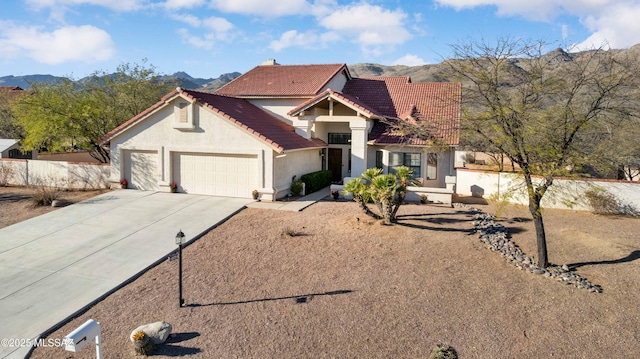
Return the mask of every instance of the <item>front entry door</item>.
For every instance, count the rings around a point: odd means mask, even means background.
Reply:
[[[332,182],[342,182],[342,149],[338,148],[328,148],[328,168],[332,173]]]

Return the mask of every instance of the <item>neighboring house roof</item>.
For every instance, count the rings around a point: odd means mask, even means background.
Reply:
[[[323,91],[324,87],[339,73],[344,71],[349,80],[350,75],[346,64],[325,64],[321,65],[260,65],[247,72],[216,91],[215,94],[239,97],[312,97]]]
[[[10,148],[18,143],[18,140],[12,139],[0,139],[0,152],[4,152],[6,150]]]
[[[0,86],[0,104],[4,103],[8,103],[10,101],[23,94],[30,93],[30,91],[26,91],[21,88],[18,86]]]
[[[426,127],[431,127],[435,136],[451,146],[459,144],[461,83],[439,82],[426,82],[412,83],[409,77],[363,77],[349,80],[343,90],[344,94],[352,96],[373,110],[392,120],[410,121],[416,123],[423,122]],[[427,145],[429,140],[409,137],[393,131],[389,125],[379,124],[370,132],[370,139],[373,135],[372,143],[379,144],[398,144]]]
[[[119,126],[104,136],[98,143],[102,144],[108,142],[126,129],[143,120],[149,115],[177,96],[182,95],[218,114],[273,147],[275,151],[280,152],[288,151],[297,149],[326,147],[326,143],[318,139],[307,139],[295,133],[295,128],[272,115],[263,111],[246,100],[217,94],[177,88],[177,89],[166,95],[157,103],[153,105],[138,115]]]

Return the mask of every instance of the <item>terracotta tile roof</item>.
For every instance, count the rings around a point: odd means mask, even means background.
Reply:
[[[302,112],[330,98],[343,104],[363,114],[369,118],[382,118],[383,116],[373,109],[370,108],[360,100],[354,96],[344,94],[340,92],[329,89],[310,99],[288,112],[288,115],[292,116],[296,116]]]
[[[459,141],[460,117],[461,83],[429,82],[412,83],[409,77],[363,77],[349,80],[343,90],[344,94],[353,96],[367,106],[388,118],[419,122],[423,121],[435,131],[434,135],[450,145],[457,145]],[[415,145],[426,144],[426,140],[414,139],[409,139],[396,133],[392,133],[389,128],[377,137],[372,143],[381,144],[390,144],[410,142]]]
[[[26,91],[21,88],[18,86],[0,86],[0,104],[5,104],[21,95],[31,93],[31,91]]]
[[[350,79],[349,71],[345,64],[322,64],[320,65],[264,65],[258,66],[247,72],[216,91],[215,94],[239,97],[310,97],[318,94],[325,89],[330,80],[344,70]]]
[[[206,107],[215,112],[271,145],[277,152],[281,152],[298,149],[326,147],[326,143],[318,139],[307,139],[295,133],[295,128],[274,116],[262,110],[245,100],[232,97],[209,93],[190,90],[182,90],[182,93],[195,100],[201,103]]]
[[[295,133],[295,128],[272,115],[265,112],[243,99],[192,90],[177,89],[166,95],[158,102],[140,114],[119,126],[101,139],[98,143],[106,143],[116,135],[130,126],[141,120],[149,114],[165,104],[169,100],[179,94],[183,95],[211,110],[272,146],[278,153],[297,149],[326,147],[326,143],[318,139],[309,140]]]

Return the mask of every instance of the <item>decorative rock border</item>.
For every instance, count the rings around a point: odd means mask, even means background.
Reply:
[[[535,265],[534,260],[525,254],[514,242],[510,240],[508,229],[495,221],[495,217],[480,210],[464,204],[456,203],[456,205],[465,208],[474,214],[474,232],[479,234],[479,239],[488,245],[488,249],[499,253],[512,265],[521,270],[525,270],[531,273],[542,275],[548,278],[555,278],[560,282],[597,293],[602,293],[602,287],[591,283],[585,278],[571,271],[566,264],[561,266],[551,265],[546,268],[541,268]]]

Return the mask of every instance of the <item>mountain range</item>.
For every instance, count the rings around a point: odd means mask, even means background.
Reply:
[[[184,72],[177,72],[171,75],[164,75],[160,76],[160,80],[169,79],[177,79],[180,87],[191,89],[207,90],[214,91],[242,74],[237,72],[223,74],[216,78],[210,78],[206,79],[200,78],[195,78]],[[31,83],[58,83],[68,78],[49,75],[33,74],[35,75],[14,76],[12,75],[0,77],[0,86],[18,86],[25,90],[31,89]],[[89,79],[89,77],[78,79],[76,82],[81,83]]]
[[[417,66],[408,66],[400,65],[390,66],[368,63],[361,63],[348,66],[350,72],[353,77],[376,76],[409,76],[413,82],[447,82],[452,80],[447,77],[446,65],[442,63]],[[213,92],[227,83],[240,76],[240,72],[225,73],[216,78],[195,78],[184,72],[180,71],[170,75],[162,75],[160,79],[177,79],[181,88]],[[37,75],[11,76],[0,77],[0,86],[18,86],[26,90],[30,89],[30,84],[40,82],[56,82],[61,81],[65,78],[48,75]],[[582,52],[569,53],[559,48],[544,55],[558,64],[569,61],[581,56]],[[640,44],[624,50],[608,50],[619,52],[627,52],[628,55],[640,58]],[[518,59],[514,59],[510,65],[518,66]],[[77,80],[81,83],[88,78]]]

